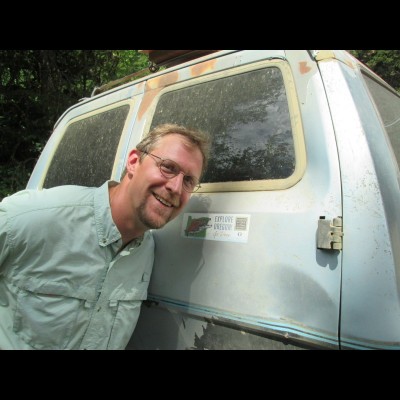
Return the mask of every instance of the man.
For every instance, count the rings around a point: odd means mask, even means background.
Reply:
[[[206,134],[171,124],[165,124],[154,129],[129,153],[125,174],[120,183],[107,181],[100,189],[69,185],[39,191],[25,190],[4,199],[0,206],[0,349],[124,349],[134,331],[139,315],[141,303],[147,296],[147,290],[154,259],[154,243],[150,229],[159,229],[179,214],[199,186],[199,181],[207,165],[209,139]]]

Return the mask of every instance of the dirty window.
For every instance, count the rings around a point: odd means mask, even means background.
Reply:
[[[400,169],[400,97],[387,89],[374,80],[370,78],[364,73],[363,76],[366,82],[370,92],[375,102],[387,132],[396,157],[397,163]]]
[[[208,131],[214,137],[208,170],[202,180],[203,183],[247,181],[286,178],[293,174],[295,167],[295,155],[293,137],[287,98],[281,70],[276,67],[269,67],[220,78],[172,91],[167,92],[160,96],[152,122],[151,128],[161,123],[170,122]]]
[[[115,156],[124,125],[129,109],[128,104],[120,107],[97,114],[70,124],[67,128],[51,162],[43,187],[48,188],[55,186],[70,184],[89,186],[100,186],[111,177],[112,170]]]

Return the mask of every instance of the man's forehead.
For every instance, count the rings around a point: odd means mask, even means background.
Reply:
[[[155,144],[154,148],[159,148],[163,146],[166,143],[170,144],[171,143],[177,143],[181,144],[185,147],[190,150],[197,149],[198,147],[193,143],[192,143],[190,139],[185,136],[178,133],[171,133],[169,134],[164,136],[159,139]]]

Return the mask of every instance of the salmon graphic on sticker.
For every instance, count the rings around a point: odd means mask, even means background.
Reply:
[[[208,217],[193,218],[189,215],[187,222],[185,233],[186,236],[199,237],[203,238],[206,236],[206,232],[207,228],[211,228],[213,226],[208,224],[208,222],[212,219]]]

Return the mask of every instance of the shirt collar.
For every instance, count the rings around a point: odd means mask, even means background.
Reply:
[[[101,186],[95,190],[94,197],[94,208],[96,228],[98,236],[99,241],[99,245],[103,247],[108,246],[109,244],[121,239],[121,235],[112,218],[111,210],[109,200],[109,188],[118,184],[119,183],[114,181],[108,180]]]

